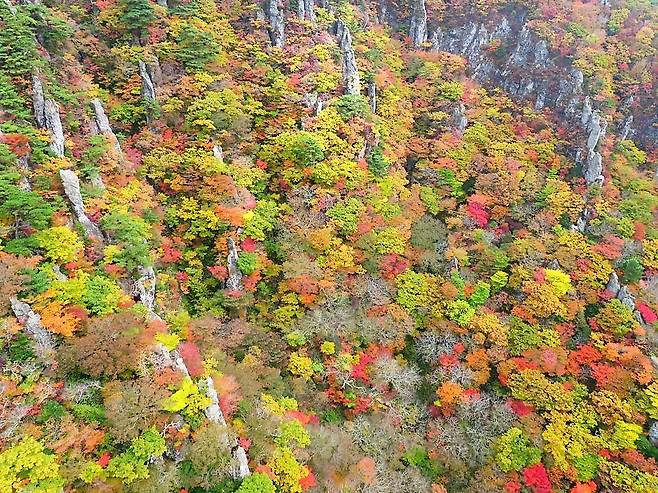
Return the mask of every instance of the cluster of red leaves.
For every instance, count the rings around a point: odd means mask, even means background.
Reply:
[[[179,353],[186,365],[191,376],[194,377],[200,377],[204,372],[203,359],[197,345],[191,342],[183,342],[177,348]]]
[[[410,264],[408,260],[396,254],[388,254],[383,256],[380,265],[380,270],[383,278],[389,280],[393,279],[408,269]]]
[[[534,465],[526,468],[523,472],[523,478],[526,485],[530,488],[533,493],[552,493],[552,485],[549,479],[545,466],[541,463]]]

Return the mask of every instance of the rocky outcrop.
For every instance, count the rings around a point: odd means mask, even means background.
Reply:
[[[412,0],[409,33],[412,43],[414,47],[420,47],[427,39],[427,13],[425,4],[425,0]]]
[[[222,161],[224,160],[223,148],[219,144],[215,144],[213,147],[213,156],[217,159],[218,159]]]
[[[634,314],[635,319],[647,329],[649,328],[644,319],[640,311],[636,309],[636,302],[635,298],[628,288],[629,287],[622,285],[617,275],[614,271],[610,276],[606,289],[610,294],[616,298],[629,310]]]
[[[228,277],[226,283],[226,289],[233,291],[243,291],[242,279],[242,275],[238,265],[238,253],[233,238],[228,238],[227,243],[229,252],[227,260],[228,272]]]
[[[46,128],[45,113],[45,99],[43,87],[41,80],[37,75],[32,75],[32,96],[34,117],[39,128]]]
[[[205,381],[207,390],[205,395],[210,399],[210,404],[204,411],[206,416],[209,421],[226,428],[227,424],[220,407],[219,402],[219,398],[215,388],[214,383],[211,377],[207,377]],[[232,473],[233,477],[237,479],[242,479],[250,474],[246,452],[243,447],[239,445],[235,437],[233,441],[235,445],[234,457],[235,463]],[[225,434],[221,444],[218,444],[224,448],[227,448],[231,446],[228,434]]]
[[[581,72],[559,64],[551,57],[546,41],[539,38],[526,23],[524,12],[513,12],[506,16],[494,19],[484,19],[479,22],[471,20],[464,24],[452,27],[438,27],[432,33],[430,39],[433,51],[445,51],[461,55],[467,60],[469,73],[476,81],[486,86],[500,87],[512,95],[520,98],[532,100],[538,109],[548,106],[572,115],[576,112],[582,98],[583,77]],[[493,56],[490,49],[496,43],[500,45]]]
[[[143,305],[145,306],[152,318],[157,318],[155,311],[156,283],[156,279],[155,272],[152,266],[139,266],[137,270],[137,275],[134,279],[133,284],[132,295],[138,298]]]
[[[52,99],[46,99],[44,95],[43,85],[41,80],[38,75],[33,75],[32,82],[33,95],[32,93],[34,116],[38,127],[46,129],[49,133],[51,138],[50,148],[57,157],[64,157],[65,147],[65,141],[63,129],[59,112],[59,105]]]
[[[349,95],[358,95],[361,91],[361,87],[360,78],[356,62],[355,54],[352,42],[352,38],[348,27],[342,20],[338,20],[336,29],[337,31],[338,42],[342,55],[342,69],[343,81],[345,89],[345,93]]]
[[[154,83],[151,75],[148,69],[146,64],[143,60],[139,60],[138,64],[139,68],[139,73],[142,80],[142,96],[146,99],[152,101],[156,101],[156,91]]]
[[[547,107],[555,111],[559,116],[574,120],[578,117],[585,95],[583,73],[573,67],[570,60],[551,50],[547,42],[534,32],[527,20],[527,13],[522,7],[501,9],[482,16],[477,14],[461,17],[447,15],[441,25],[429,33],[433,51],[445,51],[463,56],[468,61],[468,72],[479,83],[488,87],[500,87],[514,97],[532,102],[537,110]],[[631,130],[623,131],[630,116],[635,131],[633,138],[644,147],[655,147],[658,143],[658,122],[655,99],[644,98],[641,104],[623,104],[617,109],[625,116],[616,124],[622,137],[627,138]],[[380,0],[380,21],[389,25],[399,31],[399,23],[391,11],[390,0]],[[413,24],[413,14],[408,24],[411,36]]]
[[[632,126],[634,118],[634,115],[629,115],[624,121],[623,125],[619,134],[619,141],[625,140],[632,137],[635,132]]]
[[[101,232],[97,225],[90,220],[86,213],[80,189],[80,182],[75,172],[71,170],[60,170],[60,175],[65,193],[72,205],[75,216],[84,229],[87,235],[91,238],[102,243],[103,237]]]
[[[93,129],[96,133],[104,135],[110,142],[113,146],[116,152],[120,155],[123,153],[119,142],[110,125],[109,120],[106,114],[102,103],[97,97],[91,100],[91,104],[94,114]]]
[[[233,473],[233,477],[242,479],[250,474],[247,455],[245,449],[241,446],[239,444],[234,453],[234,457],[236,461],[236,467]]]
[[[588,186],[589,185],[597,184],[602,185],[604,181],[602,156],[599,152],[589,150],[587,156],[587,157],[583,166],[583,176]]]
[[[52,99],[45,98],[42,81],[38,75],[33,75],[32,80],[32,85],[33,95],[32,93],[34,116],[38,127],[46,129],[49,133],[51,138],[50,148],[57,157],[64,157],[65,147],[65,140],[59,110],[59,105]]]
[[[53,360],[55,353],[55,342],[52,334],[42,327],[40,315],[33,311],[30,305],[15,298],[10,298],[11,306],[15,316],[23,326],[28,336],[32,339],[35,353],[44,364],[50,364]]]
[[[370,108],[373,113],[376,113],[377,107],[377,88],[374,79],[369,81],[367,90],[368,92],[368,96]]]
[[[316,20],[314,9],[314,0],[298,0],[297,16],[301,20],[306,20],[314,24],[315,24]]]
[[[45,125],[51,136],[51,142],[50,147],[53,153],[58,157],[64,157],[65,147],[65,140],[63,132],[63,128],[60,117],[59,110],[59,105],[52,99],[46,99],[44,109]]]
[[[316,92],[311,92],[305,94],[303,99],[304,103],[309,110],[312,110],[312,114],[315,116],[319,115],[323,109],[323,101],[320,95]]]
[[[465,105],[460,100],[452,112],[452,122],[454,127],[462,134],[468,124],[468,120],[465,113]]]
[[[283,12],[279,5],[279,0],[267,0],[267,6],[266,4],[265,14],[269,24],[268,33],[272,46],[279,48],[283,47],[285,43],[285,22]]]
[[[658,446],[658,421],[657,421],[653,423],[649,429],[648,436],[649,439],[654,446]]]
[[[580,119],[580,123],[587,133],[587,139],[586,143],[587,155],[583,168],[583,175],[588,186],[596,184],[602,185],[604,181],[602,156],[597,149],[605,136],[607,127],[607,121],[601,115],[599,111],[592,108],[589,97],[585,96]]]
[[[398,31],[400,28],[400,20],[398,16],[397,7],[389,0],[380,0],[379,4],[379,8],[377,14],[377,21],[378,23],[390,26],[393,30]]]

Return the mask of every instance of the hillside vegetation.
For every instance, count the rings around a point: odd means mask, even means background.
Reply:
[[[0,493],[288,493],[315,492],[376,493],[656,493],[658,486],[658,131],[656,101],[658,10],[650,0],[523,0],[312,1],[112,0],[1,0],[0,9]]]

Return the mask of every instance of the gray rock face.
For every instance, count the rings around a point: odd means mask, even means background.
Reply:
[[[28,156],[21,156],[17,161],[17,169],[21,172],[21,176],[19,180],[18,185],[22,190],[28,192],[32,190],[31,185],[27,176],[30,170],[29,161]]]
[[[65,140],[63,132],[63,128],[59,113],[59,105],[52,99],[46,99],[44,95],[43,85],[41,80],[38,75],[33,75],[32,82],[33,95],[32,95],[34,115],[38,128],[45,128],[50,133],[51,139],[50,148],[57,157],[63,157],[65,149]]]
[[[86,213],[81,193],[79,180],[75,172],[71,170],[60,170],[60,177],[62,181],[65,193],[72,205],[76,217],[89,237],[101,242],[104,240],[101,232],[97,225],[90,220]]]
[[[593,110],[591,105],[589,96],[585,96],[583,103],[583,106],[580,118],[581,126],[586,127],[589,123],[592,116]]]
[[[635,318],[641,325],[647,329],[650,327],[646,323],[640,311],[636,309],[635,298],[627,287],[621,284],[616,273],[613,272],[610,276],[606,289],[608,291],[616,298],[627,308],[632,312]]]
[[[228,270],[228,278],[226,282],[226,289],[233,291],[240,291],[243,289],[242,282],[242,275],[238,265],[238,253],[233,239],[229,238],[227,241],[229,252],[227,260]]]
[[[575,116],[583,101],[583,75],[580,71],[564,66],[551,56],[547,42],[537,36],[527,24],[524,11],[515,11],[506,16],[482,20],[478,22],[472,20],[460,26],[445,28],[438,27],[431,35],[432,51],[445,51],[458,54],[466,58],[471,76],[478,82],[489,87],[499,87],[515,97],[533,101],[537,109],[548,107],[570,117]],[[500,43],[500,55],[492,56],[488,48],[495,42]]]
[[[622,304],[632,312],[636,311],[635,310],[635,299],[626,286],[621,286],[617,295],[617,299],[619,299]]]
[[[590,151],[596,149],[605,136],[607,127],[607,121],[601,117],[600,113],[596,110],[592,112],[586,128],[588,131],[587,147]]]
[[[10,298],[11,306],[15,316],[24,327],[27,334],[33,340],[35,352],[43,363],[47,364],[52,361],[55,353],[55,343],[51,333],[42,327],[41,322],[40,315],[33,311],[30,305],[15,298]]]
[[[337,20],[337,29],[338,43],[342,53],[342,67],[343,81],[345,88],[345,93],[351,95],[358,95],[361,91],[361,83],[352,42],[352,38],[349,29],[342,20]]]
[[[267,0],[267,3],[265,13],[269,23],[268,33],[270,38],[271,43],[274,47],[281,48],[285,45],[285,23],[283,11],[279,6],[278,0]]]
[[[615,297],[617,296],[621,288],[621,285],[618,276],[614,271],[610,276],[609,280],[606,286],[606,290],[608,291]]]
[[[580,116],[580,122],[587,134],[586,146],[587,150],[587,157],[583,167],[583,175],[588,186],[595,184],[602,185],[604,181],[602,156],[597,149],[605,136],[607,128],[607,121],[601,115],[599,111],[592,108],[590,101],[589,96],[584,97],[583,107]]]
[[[427,13],[425,4],[425,0],[412,0],[409,33],[412,43],[414,47],[420,47],[427,39]]]
[[[223,161],[224,159],[223,149],[222,149],[221,145],[217,144],[216,143],[213,147],[213,155],[215,158]]]
[[[588,153],[587,159],[583,166],[583,175],[588,186],[595,184],[602,185],[604,181],[603,170],[602,157],[600,153],[596,151],[590,150]]]
[[[241,446],[238,446],[235,452],[234,456],[237,462],[237,466],[234,472],[234,477],[240,479],[245,477],[251,474],[249,468],[248,464],[248,460],[245,449]]]
[[[624,123],[619,135],[619,140],[622,141],[627,139],[631,137],[635,132],[632,127],[634,116],[630,114],[624,121]]]
[[[138,276],[134,280],[133,290],[132,294],[138,297],[140,301],[147,309],[150,314],[155,314],[156,279],[155,272],[152,266],[139,266],[137,272]]]
[[[91,105],[94,112],[94,131],[107,137],[118,154],[122,154],[122,152],[120,144],[110,125],[109,120],[106,114],[102,103],[98,98],[94,98],[91,102]]]
[[[214,386],[214,383],[211,377],[206,377],[207,391],[207,397],[210,399],[211,403],[205,410],[206,417],[212,422],[219,424],[222,426],[226,426],[226,422],[220,407],[218,395]],[[227,436],[225,445],[228,446],[228,438]]]
[[[44,109],[45,126],[49,131],[51,135],[51,142],[50,147],[54,154],[59,157],[64,157],[65,147],[65,140],[63,132],[63,128],[60,117],[59,110],[59,106],[53,99],[46,99]]]
[[[315,24],[316,18],[314,11],[314,0],[298,0],[298,7],[297,12],[299,19],[309,21]]]
[[[648,434],[649,439],[654,446],[658,446],[658,420],[651,425]]]
[[[374,80],[370,80],[368,84],[368,89],[367,87],[368,93],[369,103],[372,113],[376,113],[377,107],[377,91],[376,84]]]
[[[307,108],[312,111],[314,116],[318,116],[323,109],[323,101],[320,95],[314,92],[304,94],[304,102]]]
[[[400,22],[397,15],[396,7],[388,0],[381,0],[379,4],[379,9],[377,15],[377,21],[382,24],[390,26],[395,30],[399,30],[400,26]]]
[[[38,127],[41,128],[46,128],[45,111],[45,100],[42,82],[37,75],[32,75],[32,86],[33,92],[32,96],[34,116]]]
[[[465,113],[465,108],[464,103],[460,101],[454,109],[452,114],[452,118],[453,124],[457,130],[461,133],[463,132],[468,124],[468,120]]]
[[[139,73],[142,80],[142,95],[146,100],[156,101],[156,92],[154,83],[146,65],[144,61],[140,60],[139,63]]]
[[[466,21],[451,22],[450,18],[429,35],[434,51],[445,51],[461,55],[467,60],[469,73],[479,83],[488,87],[499,87],[514,97],[534,102],[536,109],[549,108],[556,111],[559,116],[576,119],[582,107],[585,95],[583,90],[584,78],[582,72],[574,68],[569,59],[551,51],[547,42],[541,38],[528,26],[526,9],[516,8],[510,11],[485,14],[480,19],[469,16]],[[620,104],[619,111],[634,118],[634,138],[642,147],[658,146],[658,112],[655,99],[644,98],[642,104],[631,107],[629,103]],[[388,15],[380,15],[380,21],[388,24],[397,31],[400,23],[390,15],[391,3],[386,0],[381,0],[380,11]],[[582,126],[586,125],[590,118],[589,112],[585,111],[583,115]],[[492,42],[497,42],[500,46],[491,52]],[[410,36],[412,25],[410,20]],[[589,111],[593,111],[590,104]]]
[[[228,426],[219,404],[219,397],[211,377],[206,377],[205,383],[207,388],[206,393],[211,402],[209,406],[203,411],[209,421],[225,428]],[[238,445],[237,438],[233,437],[233,441],[236,446],[234,454],[234,459],[235,463],[233,469],[232,474],[235,479],[242,479],[250,474],[246,452],[243,447]],[[228,433],[222,435],[221,443],[218,445],[226,449],[230,448],[231,444]]]

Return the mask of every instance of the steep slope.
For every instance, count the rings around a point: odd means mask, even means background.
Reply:
[[[19,3],[2,0],[0,14],[0,492],[352,492],[653,492],[658,490],[658,194],[655,112],[656,9],[650,2],[409,2],[246,2],[115,0]]]

